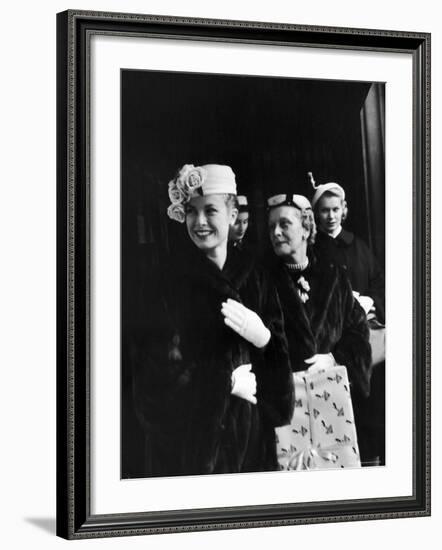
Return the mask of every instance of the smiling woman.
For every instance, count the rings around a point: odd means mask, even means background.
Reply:
[[[198,196],[190,199],[185,207],[186,223],[188,232],[191,239],[198,248],[203,251],[222,269],[226,259],[227,251],[226,245],[228,238],[229,230],[234,224],[238,215],[238,211],[235,206],[235,196],[231,194],[213,194],[208,196]]]
[[[205,20],[73,11],[58,15],[58,198],[59,257],[58,408],[58,534],[73,538],[351,520],[428,515],[429,511],[429,298],[428,292],[429,80],[430,36],[416,33]],[[250,199],[252,225],[248,235],[263,253],[266,224],[265,198],[283,190],[312,196],[306,175],[312,169],[320,180],[341,182],[353,212],[345,225],[366,241],[382,263],[387,246],[388,306],[394,320],[389,333],[388,377],[400,383],[388,385],[388,460],[385,468],[305,475],[270,473],[263,475],[214,476],[125,482],[121,478],[192,472],[246,471],[250,467],[266,468],[265,444],[270,442],[271,429],[286,413],[270,405],[284,402],[284,357],[271,349],[278,337],[277,305],[265,275],[251,263],[237,261],[229,249],[222,270],[192,240],[186,230],[180,177],[172,181],[170,215],[178,224],[166,217],[168,185],[172,169],[194,160],[233,166],[242,192]],[[309,311],[316,297],[330,293],[319,274],[317,283],[305,273],[296,280],[299,300],[294,311]],[[324,301],[309,325],[303,316],[298,347],[300,363],[315,356],[311,327],[326,310]],[[202,166],[187,172],[186,183],[201,189]],[[342,421],[341,404],[331,410]],[[335,384],[342,383],[342,372],[335,372]],[[330,435],[334,426],[319,424]]]
[[[186,164],[169,184],[170,205],[167,211],[170,219],[185,224],[192,244],[183,257],[173,258],[168,266],[164,266],[152,287],[149,300],[141,305],[150,323],[147,330],[133,331],[132,346],[133,369],[132,406],[142,428],[142,436],[137,445],[144,455],[141,471],[136,472],[125,466],[125,477],[227,473],[278,469],[274,427],[288,423],[293,409],[293,387],[280,307],[276,292],[263,270],[258,268],[250,257],[227,247],[229,231],[237,216],[235,175],[230,167],[212,164],[199,167]]]

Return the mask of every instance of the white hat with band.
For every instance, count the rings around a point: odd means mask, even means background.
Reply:
[[[308,176],[310,180],[312,186],[315,191],[312,200],[312,207],[314,208],[317,203],[324,193],[328,192],[339,197],[343,200],[345,200],[345,192],[343,188],[339,184],[335,182],[330,182],[323,184],[317,186],[314,179],[312,172],[308,172]]]
[[[193,198],[200,196],[205,196],[215,194],[237,194],[237,189],[235,175],[230,166],[214,164],[209,164],[201,166],[196,166],[189,164],[185,164],[180,170],[175,178],[169,182],[168,192],[171,203],[167,211],[169,217],[174,220],[182,223],[185,219],[184,204],[188,202]]]
[[[312,203],[313,209],[317,203],[324,193],[328,192],[333,194],[339,197],[343,200],[345,200],[345,192],[343,188],[339,184],[335,182],[331,182],[324,184],[320,185],[317,187],[312,199]]]

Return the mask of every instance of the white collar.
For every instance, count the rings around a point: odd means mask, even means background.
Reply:
[[[327,234],[334,239],[340,234],[342,230],[342,226],[341,225],[331,234]]]

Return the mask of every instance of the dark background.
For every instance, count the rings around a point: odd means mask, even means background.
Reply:
[[[143,443],[142,432],[132,409],[130,333],[141,328],[146,309],[138,307],[147,301],[151,275],[165,264],[167,258],[183,252],[190,245],[184,225],[169,220],[166,213],[168,205],[167,184],[183,164],[201,165],[211,163],[230,165],[236,174],[238,193],[247,195],[251,206],[250,237],[264,249],[268,244],[266,229],[266,198],[274,194],[287,192],[303,194],[311,199],[313,191],[306,172],[312,171],[317,184],[336,181],[346,190],[350,214],[344,225],[371,245],[380,263],[385,263],[384,84],[372,83],[147,71],[122,70],[121,75],[121,114],[122,318],[122,478],[143,476]]]

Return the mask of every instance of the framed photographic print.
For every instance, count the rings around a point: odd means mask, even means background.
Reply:
[[[430,115],[430,38],[428,34],[66,10],[57,17],[58,334],[57,399],[57,534],[68,539],[418,516],[430,514]]]

